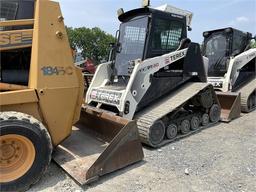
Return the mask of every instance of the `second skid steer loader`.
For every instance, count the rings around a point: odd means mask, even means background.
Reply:
[[[0,72],[1,76],[0,87],[0,191],[24,191],[39,180],[48,167],[51,157],[77,181],[81,184],[92,182],[101,176],[141,160],[143,156],[143,152],[135,122],[109,114],[92,112],[82,106],[84,91],[84,83],[81,70],[74,66],[67,35],[59,5],[57,2],[45,0],[0,0],[0,47],[1,61]]]
[[[97,112],[108,112],[125,118],[137,120],[140,137],[142,142],[152,147],[158,147],[173,140],[190,134],[211,123],[215,123],[219,121],[220,113],[220,107],[212,85],[206,83],[207,79],[204,63],[208,60],[202,57],[199,44],[193,43],[187,38],[187,28],[190,29],[190,25],[193,13],[167,5],[155,9],[147,7],[132,10],[124,13],[122,9],[118,10],[119,16],[119,20],[122,22],[120,26],[118,40],[113,48],[110,62],[102,64],[98,67],[86,95],[86,100],[87,104],[86,109]]]
[[[203,50],[203,55],[209,59],[208,70],[208,80],[214,87],[217,93],[221,106],[221,120],[228,122],[235,118],[240,116],[240,112],[249,112],[255,109],[256,105],[256,74],[255,70],[256,62],[256,48],[251,48],[251,41],[256,39],[256,37],[252,38],[252,34],[243,32],[233,28],[226,28],[203,32],[204,39]]]

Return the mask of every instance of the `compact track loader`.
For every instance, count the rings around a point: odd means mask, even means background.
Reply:
[[[166,143],[182,137],[186,136],[199,130],[210,123],[216,123],[220,117],[220,107],[212,85],[206,83],[207,80],[206,69],[203,62],[208,60],[202,57],[199,44],[191,42],[187,37],[187,29],[190,29],[190,25],[193,13],[167,5],[158,8],[154,9],[147,6],[129,11],[124,13],[123,9],[119,9],[118,13],[121,24],[118,33],[117,41],[113,46],[110,57],[110,61],[99,66],[96,71],[86,95],[86,109],[96,112],[109,113],[132,120],[136,120],[139,131],[140,138],[142,142],[152,147],[159,147]]]
[[[222,121],[230,121],[235,118],[240,116],[240,111],[248,113],[256,108],[256,74],[255,70],[256,62],[256,48],[251,48],[251,41],[256,39],[256,37],[252,38],[252,34],[243,32],[233,28],[223,28],[225,29],[220,29],[204,32],[203,55],[209,59],[208,76],[208,80],[214,87],[217,92],[218,98],[220,102],[222,110],[221,111],[221,117]]]
[[[57,2],[45,0],[0,0],[0,47],[1,61],[0,72],[1,76],[0,89],[0,191],[22,191],[28,189],[30,185],[38,181],[47,168],[51,159],[52,151],[54,160],[62,167],[76,180],[81,184],[92,182],[100,176],[111,172],[143,159],[143,152],[135,121],[129,121],[124,118],[95,112],[82,107],[84,95],[84,82],[81,70],[74,66],[67,35],[59,5]]]

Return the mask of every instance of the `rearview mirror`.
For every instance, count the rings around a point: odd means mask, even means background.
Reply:
[[[115,43],[109,43],[109,47],[112,48],[116,47],[115,46]]]
[[[119,53],[120,53],[122,49],[121,44],[119,41],[117,44],[116,42],[116,52]]]
[[[110,43],[109,45],[111,49],[115,52],[120,53],[121,51],[121,43],[119,42],[115,43]]]

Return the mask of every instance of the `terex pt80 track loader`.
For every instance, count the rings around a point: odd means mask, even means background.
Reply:
[[[256,80],[255,76],[256,56],[256,48],[251,48],[252,35],[232,28],[225,28],[204,32],[203,55],[209,59],[208,76],[208,80],[218,92],[217,93],[222,108],[221,117],[222,121],[229,121],[239,116],[241,110],[244,112],[249,112],[256,108]]]
[[[122,22],[120,26],[118,40],[113,47],[111,58],[109,62],[99,65],[86,95],[87,110],[95,111],[95,113],[112,113],[132,120],[133,119],[137,120],[140,137],[142,142],[153,147],[158,147],[179,137],[187,135],[195,131],[211,122],[218,122],[220,114],[220,108],[212,85],[206,83],[207,78],[204,63],[205,58],[201,56],[199,44],[193,43],[187,38],[187,28],[190,28],[190,24],[192,17],[192,13],[170,6],[166,5],[155,9],[146,7],[132,10],[125,13],[121,9],[119,12],[119,20]]]
[[[0,191],[23,191],[36,182],[45,171],[51,159],[52,149],[54,149],[53,156],[54,160],[81,184],[88,183],[95,180],[100,176],[141,160],[143,156],[142,148],[135,122],[127,120],[121,117],[111,116],[107,114],[100,116],[100,120],[95,121],[95,116],[84,112],[82,105],[84,93],[84,83],[81,70],[74,66],[67,35],[59,5],[57,2],[45,0],[0,0],[0,47],[1,61],[0,72],[1,76],[0,87]]]

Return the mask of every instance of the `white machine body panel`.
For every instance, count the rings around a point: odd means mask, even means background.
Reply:
[[[116,107],[124,118],[132,119],[136,110],[137,105],[151,85],[150,80],[150,76],[161,69],[185,57],[188,49],[186,48],[181,50],[172,52],[171,53],[149,59],[143,61],[139,60],[135,60],[135,65],[130,77],[129,81],[126,87],[122,88],[118,90],[108,89],[108,85],[110,82],[112,70],[111,67],[111,62],[106,63],[99,65],[93,78],[90,86],[87,92],[86,97],[86,103],[89,104],[94,101],[98,103],[110,105]],[[125,109],[125,105],[126,101],[129,101],[130,105],[129,113],[127,114],[124,113]],[[136,101],[135,97],[140,99]],[[195,76],[198,74],[194,74]],[[135,87],[132,85],[136,85]]]
[[[232,58],[230,58],[228,66],[228,69],[224,76],[225,77],[208,77],[208,82],[212,84],[214,87],[214,88],[223,92],[227,92],[231,90],[237,79],[239,75],[241,68],[244,66],[253,59],[256,58],[256,48],[252,48]]]

